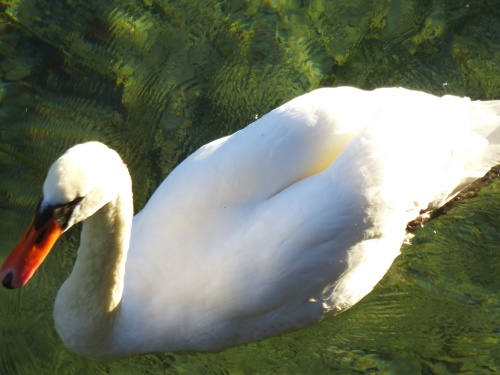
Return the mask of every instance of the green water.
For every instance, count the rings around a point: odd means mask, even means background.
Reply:
[[[288,99],[321,86],[350,85],[368,89],[385,86],[403,86],[441,95],[449,93],[480,99],[500,99],[500,8],[495,0],[450,1],[362,0],[298,1],[182,1],[14,0],[0,3],[0,261],[5,258],[29,222],[48,166],[66,147],[85,140],[98,139],[118,150],[131,169],[137,211],[168,172],[200,145],[237,130]],[[30,283],[20,291],[0,290],[0,374],[242,374],[246,373],[441,374],[456,373],[483,374],[500,373],[500,218],[500,185],[497,181],[472,200],[422,228],[374,291],[351,310],[302,331],[216,353],[169,353],[139,356],[101,365],[76,356],[62,346],[52,324],[52,307],[56,292],[72,267],[78,242],[77,228],[63,238]]]

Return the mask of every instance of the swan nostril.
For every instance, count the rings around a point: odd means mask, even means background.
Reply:
[[[2,281],[2,284],[5,288],[10,289],[14,289],[14,287],[12,285],[12,281],[14,276],[13,272],[10,272],[6,274]]]

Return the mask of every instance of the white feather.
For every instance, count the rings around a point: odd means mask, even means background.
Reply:
[[[290,101],[238,132],[202,147],[177,167],[154,193],[146,207],[134,217],[128,246],[131,203],[130,181],[125,168],[114,152],[95,142],[74,147],[53,166],[44,186],[45,204],[66,202],[78,196],[86,196],[76,211],[77,221],[96,213],[85,225],[76,267],[57,297],[55,313],[56,326],[64,342],[75,351],[92,358],[109,358],[145,352],[189,349],[214,350],[275,335],[304,326],[352,306],[372,290],[396,257],[405,236],[405,225],[423,209],[440,205],[471,179],[481,176],[499,160],[499,102],[477,102],[450,96],[442,98],[403,89],[381,89],[369,92],[349,88],[320,89]]]

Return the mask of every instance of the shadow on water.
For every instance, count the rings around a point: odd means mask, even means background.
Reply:
[[[351,85],[367,89],[384,86],[403,86],[441,95],[449,93],[480,99],[500,99],[500,10],[495,2],[382,0],[362,1],[223,1],[219,2],[94,0],[79,1],[17,0],[0,4],[0,259],[4,259],[30,218],[47,168],[58,155],[72,144],[87,140],[101,140],[120,152],[132,171],[136,211],[144,205],[150,195],[172,168],[204,143],[237,130],[288,99],[321,86]],[[87,361],[65,350],[51,323],[54,295],[72,267],[78,242],[78,230],[63,238],[35,278],[23,290],[11,293],[0,291],[0,374],[29,374],[80,373],[84,374],[237,373],[423,373],[499,373],[500,362],[499,237],[500,183],[494,183],[473,199],[425,226],[414,238],[373,293],[349,311],[302,331],[212,354],[185,353],[146,355],[104,364]]]

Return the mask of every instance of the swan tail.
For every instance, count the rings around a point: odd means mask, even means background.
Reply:
[[[481,165],[479,166],[481,170],[488,169],[496,165],[500,164],[500,100],[493,100],[491,101],[472,101],[471,106],[472,130],[479,134],[487,140],[488,144],[485,149],[482,157],[479,162]]]
[[[484,137],[492,144],[500,144],[500,100],[493,100],[491,101],[473,101],[471,104],[471,113],[473,125],[473,130],[475,131]]]

